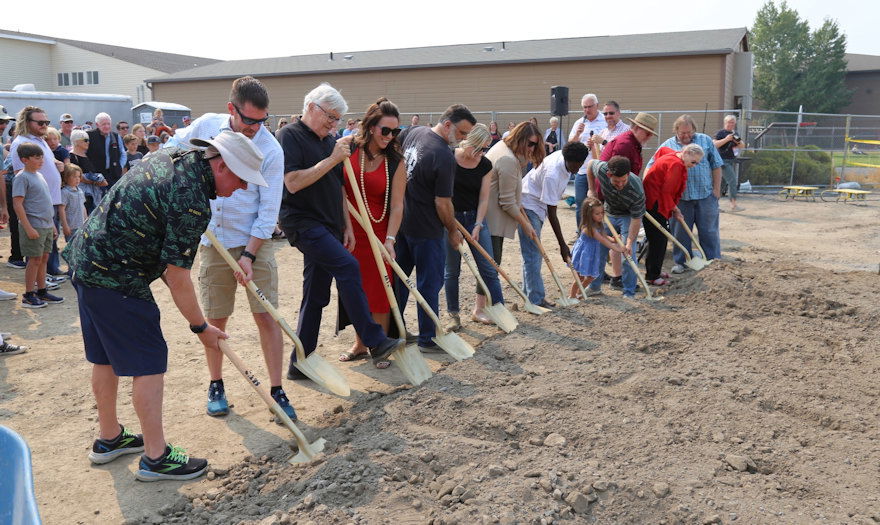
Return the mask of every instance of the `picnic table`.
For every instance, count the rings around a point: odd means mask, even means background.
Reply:
[[[783,188],[778,194],[778,198],[782,200],[786,200],[790,198],[794,200],[799,197],[801,197],[808,201],[812,200],[814,203],[816,200],[816,196],[815,191],[819,189],[818,187],[810,186],[783,186]]]
[[[834,197],[835,202],[866,201],[868,196],[871,192],[866,190],[852,189],[843,189],[840,188],[836,189],[830,189],[825,191],[820,194],[820,198],[825,202],[829,202],[832,196],[831,194],[835,194]]]

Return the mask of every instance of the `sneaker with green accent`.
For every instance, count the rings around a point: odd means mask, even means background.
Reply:
[[[91,451],[88,456],[91,462],[95,464],[105,464],[113,460],[122,455],[144,452],[144,444],[142,435],[138,434],[134,434],[127,430],[124,426],[120,425],[121,430],[119,435],[112,440],[105,440],[99,439],[95,440]]]
[[[148,482],[163,480],[189,480],[200,476],[206,472],[208,463],[206,459],[190,458],[182,448],[167,443],[164,455],[155,460],[148,458],[145,453],[141,457],[138,470],[135,475],[136,479]]]

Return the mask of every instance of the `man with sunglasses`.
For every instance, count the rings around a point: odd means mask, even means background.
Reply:
[[[598,98],[595,94],[589,93],[582,96],[581,103],[584,113],[582,118],[576,119],[568,138],[569,142],[579,141],[589,146],[590,137],[600,134],[606,127],[606,121],[599,109]],[[587,195],[588,187],[586,176],[586,161],[574,178],[576,206],[576,217],[581,217],[581,205]],[[593,157],[588,153],[587,162]]]
[[[74,121],[72,115],[69,113],[63,113],[59,119],[59,129],[61,136],[61,145],[70,150],[74,149],[71,140],[71,136],[74,126]]]
[[[189,126],[178,131],[165,145],[163,151],[178,145],[188,147],[191,140],[209,139],[226,130],[240,133],[248,137],[263,155],[260,171],[268,186],[260,186],[253,184],[226,197],[218,196],[211,201],[212,218],[208,227],[242,268],[244,275],[236,275],[204,235],[201,239],[199,285],[202,305],[209,323],[224,330],[233,311],[237,285],[252,280],[274,306],[278,307],[278,278],[273,245],[270,241],[278,218],[283,180],[283,152],[271,132],[263,125],[268,119],[269,95],[263,83],[249,75],[233,80],[226,113],[207,113],[194,120]],[[297,416],[282,387],[283,342],[280,327],[257,299],[248,293],[249,306],[258,329],[262,349],[269,376],[272,396],[293,421]],[[229,408],[222,376],[223,355],[216,347],[205,345],[205,352],[209,375],[207,415],[222,416],[228,414]]]

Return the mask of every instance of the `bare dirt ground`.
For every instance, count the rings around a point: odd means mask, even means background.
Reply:
[[[328,439],[323,461],[305,466],[289,466],[291,435],[273,422],[265,406],[231,365],[226,366],[227,393],[235,408],[227,418],[210,418],[204,412],[208,379],[201,348],[160,283],[154,286],[171,352],[166,380],[165,417],[168,439],[211,461],[210,476],[190,482],[141,483],[134,480],[135,455],[96,468],[85,457],[96,432],[95,413],[78,325],[75,296],[68,283],[60,291],[66,303],[41,310],[24,310],[14,301],[0,303],[0,330],[15,333],[13,342],[30,345],[29,353],[0,359],[0,422],[24,435],[32,448],[37,500],[45,523],[558,523],[880,523],[880,407],[877,389],[880,306],[880,206],[775,201],[768,197],[742,196],[743,213],[721,215],[724,260],[702,271],[678,275],[660,302],[626,301],[616,291],[540,317],[515,311],[521,326],[511,334],[467,322],[461,335],[477,349],[475,358],[457,363],[443,354],[427,354],[435,377],[412,389],[395,367],[381,372],[364,362],[339,365],[352,385],[352,397],[339,398],[307,382],[284,382],[309,437]],[[293,324],[301,295],[301,256],[286,244],[276,244],[282,280],[281,310]],[[230,323],[231,344],[259,375],[265,376],[255,329],[240,289],[239,310]],[[329,361],[351,345],[351,329],[334,338],[335,307],[326,309],[320,351]],[[0,267],[0,288],[21,293],[22,271]],[[121,420],[139,429],[128,396],[131,381],[122,380]],[[518,243],[507,242],[505,268],[519,276]],[[574,212],[562,210],[563,224],[574,234]],[[8,255],[9,235],[0,233],[0,253]],[[545,279],[549,299],[557,296],[548,274]],[[505,292],[509,304],[521,302],[509,288]],[[548,227],[544,233],[546,247],[555,245]],[[416,310],[411,304],[405,315],[412,325]]]

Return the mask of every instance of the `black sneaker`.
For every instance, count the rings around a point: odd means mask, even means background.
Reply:
[[[28,292],[23,295],[21,305],[25,308],[43,308],[47,306],[47,303],[42,300],[38,297],[36,293],[32,292]]]
[[[37,297],[44,302],[48,304],[59,304],[64,302],[64,298],[48,293],[45,289],[38,292]]]
[[[612,277],[610,282],[610,286],[613,288],[618,289],[623,289],[622,278],[621,276],[616,276],[618,277]]]
[[[206,459],[190,458],[182,448],[167,444],[164,455],[155,460],[148,458],[145,454],[141,456],[138,470],[135,475],[136,479],[148,482],[163,480],[189,480],[200,476],[206,472],[208,463]]]
[[[119,435],[112,440],[105,440],[99,439],[95,440],[91,451],[88,456],[91,462],[95,464],[104,464],[114,460],[119,456],[128,454],[139,453],[144,450],[144,444],[142,435],[129,432],[124,426],[120,425],[121,430]]]
[[[14,355],[24,353],[28,348],[25,346],[14,345],[4,341],[0,346],[0,356]]]
[[[288,369],[287,376],[286,376],[288,380],[306,380],[310,378],[293,365],[292,361]]]
[[[406,344],[406,339],[394,339],[386,337],[384,341],[378,345],[370,349],[370,353],[374,361],[387,358],[390,354],[396,350],[404,348]]]

